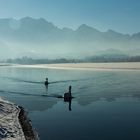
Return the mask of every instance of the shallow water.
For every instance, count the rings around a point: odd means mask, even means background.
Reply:
[[[0,67],[0,96],[1,96],[24,107],[29,113],[29,116],[32,121],[33,126],[35,127],[39,134],[41,140],[86,140],[116,140],[120,139],[127,140],[133,140],[131,139],[139,140],[140,138],[140,93],[140,71],[97,71],[63,70],[52,69],[30,68],[22,68],[4,67]],[[62,98],[56,98],[60,95],[63,95],[68,89],[68,85],[72,85],[72,94],[75,98],[72,99],[71,106],[71,111],[69,111],[69,102],[64,102]],[[43,83],[46,77],[48,77],[51,84],[46,88]]]

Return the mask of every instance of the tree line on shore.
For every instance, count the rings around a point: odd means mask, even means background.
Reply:
[[[44,64],[59,63],[86,63],[93,62],[97,63],[106,62],[140,62],[140,56],[129,56],[125,55],[113,56],[104,55],[100,56],[90,56],[83,59],[70,59],[66,58],[52,59],[35,59],[27,57],[17,58],[13,59],[1,60],[0,62],[3,63],[8,63],[23,64]]]

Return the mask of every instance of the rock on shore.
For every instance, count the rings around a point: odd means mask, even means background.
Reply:
[[[0,97],[0,140],[2,139],[3,140],[38,140],[38,137],[34,130],[33,131],[32,126],[26,115],[26,114],[23,108],[18,106],[13,103],[3,100]]]

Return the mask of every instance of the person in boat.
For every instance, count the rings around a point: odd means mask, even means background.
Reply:
[[[69,91],[64,94],[64,101],[67,101],[65,102],[70,101],[71,97],[72,99],[71,88],[73,87],[69,86]]]
[[[45,85],[46,86],[49,84],[48,79],[49,78],[46,78]]]

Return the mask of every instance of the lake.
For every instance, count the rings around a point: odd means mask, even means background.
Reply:
[[[113,71],[99,70],[90,71],[82,70],[69,70],[55,69],[33,68],[14,67],[0,66],[0,96],[19,105],[24,107],[28,111],[28,115],[32,122],[33,126],[37,131],[41,140],[110,140],[140,140],[140,74],[140,70],[117,70]],[[70,84],[72,87],[72,94],[74,97],[71,102],[64,102],[63,98],[57,98],[67,92]],[[44,82],[46,77],[48,76],[50,84],[45,88]]]

